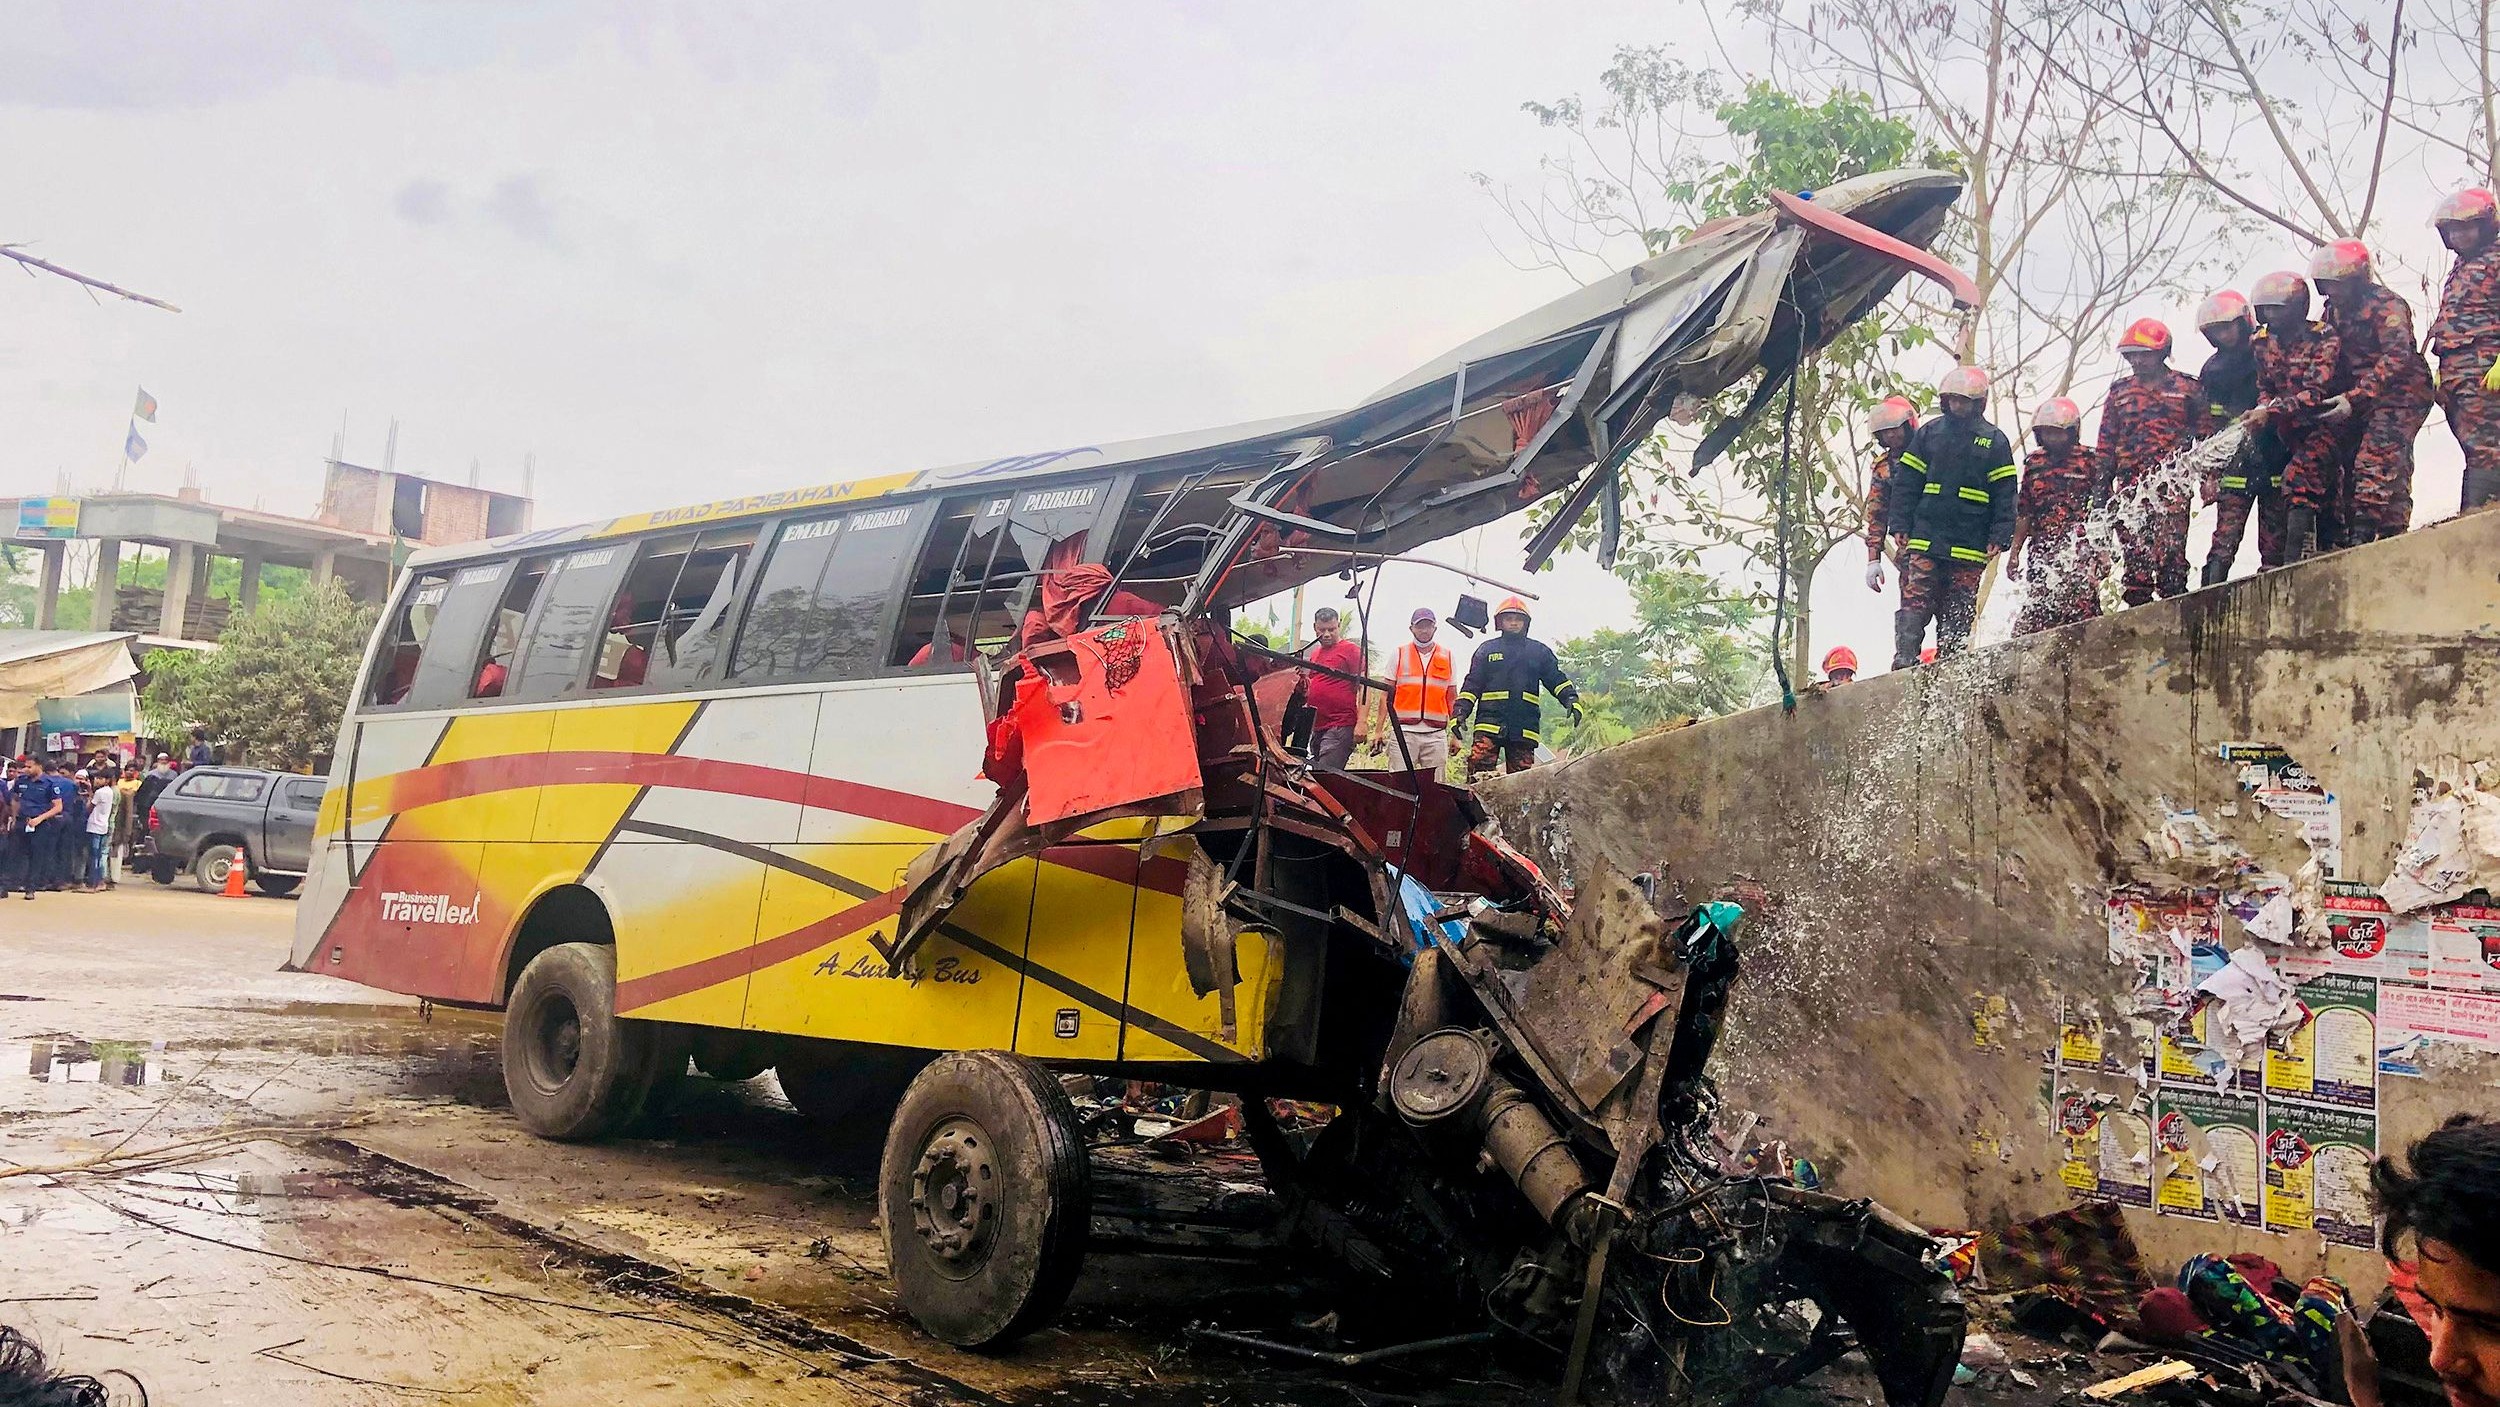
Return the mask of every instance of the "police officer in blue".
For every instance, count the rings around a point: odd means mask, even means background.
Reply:
[[[30,757],[9,789],[13,809],[12,834],[24,867],[24,897],[30,901],[38,887],[51,887],[62,828],[59,824],[65,806],[41,759]]]

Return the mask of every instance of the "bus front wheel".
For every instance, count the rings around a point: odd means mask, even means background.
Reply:
[[[568,942],[551,947],[531,959],[516,982],[507,1009],[502,1041],[504,1080],[513,1110],[526,1129],[545,1138],[568,1141],[593,1140],[622,1130],[642,1113],[660,1071],[665,1033],[654,1023],[621,1019],[615,1015],[615,952],[611,946]],[[682,1069],[684,1049],[671,1046]]]
[[[927,1332],[948,1343],[974,1349],[1002,1346],[1050,1321],[1064,1302],[1081,1264],[1090,1225],[1086,1153],[1076,1113],[1055,1078],[1031,1060],[996,1050],[941,1054],[912,1080],[890,1125],[880,1169],[880,1209],[890,1266],[903,1307]]]

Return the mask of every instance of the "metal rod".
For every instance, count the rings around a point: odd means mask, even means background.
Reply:
[[[1347,1368],[1357,1368],[1387,1360],[1488,1343],[1496,1337],[1492,1330],[1433,1338],[1358,1352],[1336,1352],[1307,1348],[1249,1335],[1195,1326],[1186,1331],[1193,1338],[1212,1341],[1264,1353]]]
[[[1324,549],[1281,547],[1270,552],[1270,557],[1311,556],[1340,557],[1362,560],[1374,565],[1386,562],[1400,562],[1433,567],[1533,600],[1542,599],[1537,592],[1436,560],[1398,554],[1368,555],[1356,549]]]

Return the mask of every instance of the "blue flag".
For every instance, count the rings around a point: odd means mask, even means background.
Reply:
[[[155,422],[158,406],[156,399],[142,388],[138,388],[133,414],[136,419]]]
[[[138,433],[134,422],[129,429],[125,445],[125,460],[134,461],[144,456],[148,448],[147,444]]]

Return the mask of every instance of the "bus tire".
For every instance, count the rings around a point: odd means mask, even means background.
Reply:
[[[171,887],[179,877],[181,872],[180,867],[170,858],[156,857],[145,861],[145,872],[157,885]]]
[[[909,1084],[933,1059],[929,1052],[908,1048],[815,1040],[781,1055],[774,1072],[784,1096],[803,1117],[837,1134],[860,1134],[872,1137],[882,1134]]]
[[[902,1306],[923,1329],[942,1341],[972,1350],[1001,1347],[1054,1318],[1076,1279],[1090,1230],[1086,1149],[1074,1110],[1055,1078],[1029,1059],[996,1050],[941,1054],[912,1080],[890,1125],[880,1169],[880,1210],[891,1270]]]
[[[772,1054],[764,1042],[735,1031],[707,1028],[694,1032],[692,1038],[692,1058],[696,1069],[703,1077],[726,1083],[741,1083],[754,1079],[773,1064]]]
[[[620,1019],[615,1014],[615,951],[607,945],[577,942],[554,945],[531,959],[516,982],[507,1008],[502,1041],[505,1086],[516,1118],[535,1135],[562,1141],[594,1140],[622,1130],[640,1115],[657,1076],[654,1024]]]

